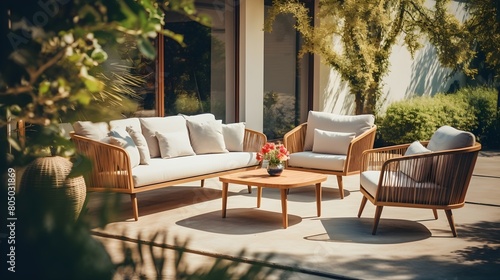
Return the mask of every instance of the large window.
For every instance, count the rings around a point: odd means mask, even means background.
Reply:
[[[166,14],[166,28],[184,36],[184,46],[163,35],[155,42],[158,52],[157,60],[142,67],[145,74],[149,73],[147,87],[140,92],[144,98],[140,108],[140,115],[166,116],[180,114],[196,114],[209,112],[225,122],[238,121],[239,112],[245,100],[241,101],[237,87],[246,81],[239,81],[238,41],[247,39],[246,34],[236,35],[239,30],[238,0],[195,0],[197,11],[212,18],[212,26],[205,26],[177,13]],[[308,55],[298,60],[297,53],[301,46],[301,38],[293,28],[294,20],[290,15],[281,15],[275,21],[272,33],[264,33],[264,70],[255,75],[264,75],[264,94],[263,101],[264,115],[263,129],[269,140],[282,138],[287,131],[305,121],[312,102],[311,77],[312,60]],[[256,5],[262,5],[261,1],[250,2]],[[265,9],[270,4],[266,1]]]
[[[166,18],[166,28],[184,36],[184,46],[179,45],[176,41],[165,37],[163,44],[163,59],[164,63],[163,78],[163,115],[174,115],[180,113],[185,114],[212,113],[219,119],[226,120],[226,99],[228,94],[234,94],[234,67],[227,63],[234,59],[234,43],[233,11],[232,6],[222,1],[195,0],[197,11],[212,18],[212,26],[206,26],[178,14],[168,14]],[[232,0],[225,2],[232,3]]]

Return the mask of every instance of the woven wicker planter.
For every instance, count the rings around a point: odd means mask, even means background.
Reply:
[[[70,207],[74,214],[74,218],[77,219],[82,209],[86,195],[86,186],[83,176],[72,178],[66,178],[72,169],[72,164],[69,160],[59,156],[51,156],[36,159],[27,166],[21,178],[20,189],[21,192],[27,192],[42,196],[41,199],[46,199],[47,205],[52,206],[61,206]]]

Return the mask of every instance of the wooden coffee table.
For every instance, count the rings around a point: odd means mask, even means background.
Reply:
[[[226,213],[228,190],[229,183],[258,187],[257,198],[257,207],[259,208],[261,203],[262,189],[263,187],[280,189],[282,209],[283,225],[284,229],[288,227],[287,200],[287,190],[293,188],[301,187],[313,184],[315,184],[316,199],[317,205],[317,216],[321,216],[321,182],[327,181],[327,176],[323,174],[302,171],[288,170],[286,168],[280,176],[270,176],[264,168],[254,170],[241,172],[220,176],[219,180],[223,183],[222,188],[222,217],[226,218]]]

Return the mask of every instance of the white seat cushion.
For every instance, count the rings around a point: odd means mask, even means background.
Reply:
[[[258,165],[256,158],[256,153],[252,152],[230,152],[232,153],[210,154],[189,156],[166,159],[152,158],[149,165],[139,165],[132,170],[134,183],[136,187],[190,177],[228,170]]]
[[[304,151],[306,152],[301,152],[290,154],[290,157],[288,161],[288,166],[293,167],[298,167],[318,169],[328,170],[335,171],[343,171],[346,158],[346,155],[340,155],[328,154],[316,153],[308,151]]]
[[[309,151],[313,149],[314,130],[319,129],[327,131],[344,132],[354,133],[358,136],[372,127],[373,127],[375,118],[372,114],[358,115],[339,115],[331,113],[323,112],[309,111],[307,122],[307,128],[304,145],[304,151]]]
[[[386,186],[403,187],[414,186],[417,188],[424,190],[440,188],[436,183],[428,182],[418,182],[412,179],[408,176],[401,172],[396,172],[388,171],[381,185]],[[360,174],[360,184],[371,196],[375,197],[379,180],[381,175],[381,171],[365,171]]]

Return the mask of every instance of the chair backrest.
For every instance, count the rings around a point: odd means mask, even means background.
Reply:
[[[464,203],[466,194],[481,146],[479,143],[475,143],[473,146],[464,148],[444,151],[433,157],[433,166],[431,176],[436,184],[440,186],[444,193],[445,201],[441,201],[441,204],[447,205]]]
[[[315,129],[318,129],[333,132],[340,132],[344,133],[348,132],[353,133],[357,136],[368,130],[374,126],[375,116],[370,114],[360,115],[341,115],[325,112],[309,111],[307,123],[307,130],[304,145],[304,151],[308,151],[312,150],[314,141],[314,135]]]
[[[446,204],[459,204],[464,202],[469,183],[481,145],[475,142],[475,136],[469,132],[456,129],[450,126],[443,126],[436,130],[429,141],[427,148],[432,151],[439,154],[433,157],[431,176],[434,182],[441,186],[445,193],[446,201],[440,202]]]

